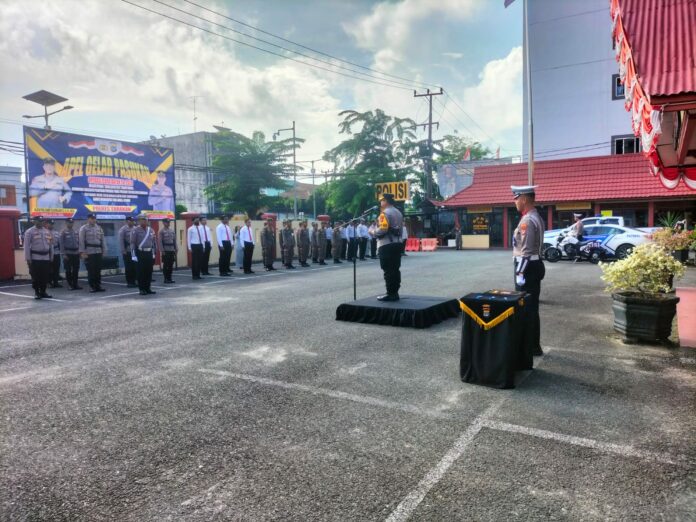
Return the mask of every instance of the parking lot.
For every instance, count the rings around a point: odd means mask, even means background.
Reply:
[[[478,520],[693,520],[696,504],[696,349],[623,344],[611,329],[611,298],[604,293],[597,265],[561,263],[549,265],[542,289],[542,343],[545,353],[514,390],[498,390],[461,383],[458,376],[460,320],[450,320],[424,331],[334,321],[337,304],[353,299],[352,264],[255,274],[191,281],[190,272],[175,272],[176,285],[152,284],[158,295],[140,296],[119,276],[105,278],[105,294],[49,290],[56,299],[34,301],[30,285],[0,284],[0,377],[1,409],[0,520]],[[511,253],[490,251],[445,252],[410,254],[403,262],[403,293],[460,297],[468,292],[511,287]],[[358,299],[383,292],[383,282],[377,261],[358,262]],[[696,274],[692,268],[681,283],[696,286]]]

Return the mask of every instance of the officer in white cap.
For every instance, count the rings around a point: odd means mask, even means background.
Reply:
[[[524,347],[534,355],[543,355],[540,344],[540,329],[539,306],[540,285],[545,273],[545,269],[541,256],[543,237],[545,226],[535,206],[535,192],[536,186],[510,186],[514,196],[516,208],[522,217],[513,235],[513,248],[515,279],[515,289],[529,294],[525,300],[526,318],[527,322],[524,335]]]
[[[138,222],[138,226],[134,227],[131,233],[130,240],[131,253],[133,262],[137,263],[136,270],[138,287],[140,295],[147,295],[157,293],[151,289],[153,265],[157,247],[157,239],[154,230],[149,226],[147,215],[142,214],[137,217]]]

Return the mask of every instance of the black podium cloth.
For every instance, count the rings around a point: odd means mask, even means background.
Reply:
[[[336,311],[336,319],[343,321],[418,328],[426,328],[450,318],[456,318],[460,312],[460,306],[457,299],[437,297],[402,295],[399,301],[393,302],[378,301],[376,296],[341,304]]]
[[[523,344],[525,293],[495,290],[482,293],[471,293],[460,299],[460,306],[463,311],[460,368],[460,376],[463,382],[485,385],[498,388],[514,388],[515,371],[531,369],[533,364],[532,355],[524,349]]]

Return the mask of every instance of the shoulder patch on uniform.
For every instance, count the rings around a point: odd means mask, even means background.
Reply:
[[[521,223],[519,227],[521,232],[524,233],[526,233],[528,225],[526,222],[525,223]]]

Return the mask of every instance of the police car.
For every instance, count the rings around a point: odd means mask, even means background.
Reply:
[[[611,258],[622,259],[628,256],[636,245],[651,241],[650,230],[633,228],[617,224],[623,218],[617,217],[610,218],[587,218],[583,220],[584,227],[583,238],[583,244],[590,242],[597,248],[601,248],[607,257]],[[560,233],[569,231],[571,228],[552,230],[544,232],[544,251],[549,247],[555,244]]]

